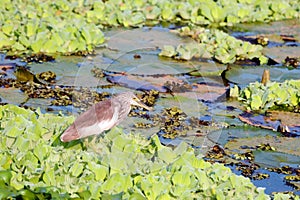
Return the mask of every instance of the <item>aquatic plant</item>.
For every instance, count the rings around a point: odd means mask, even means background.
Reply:
[[[265,85],[261,83],[257,82],[251,83],[245,88],[240,92],[239,99],[246,105],[248,110],[265,110],[276,107],[281,109],[285,109],[293,111],[299,112],[300,100],[300,80],[287,80],[281,83],[279,82],[269,82]]]
[[[220,0],[216,1],[211,0],[191,1],[182,2],[178,0],[166,1],[146,0],[148,1],[137,0],[123,1],[119,0],[101,1],[97,1],[93,0],[89,1],[61,0],[55,2],[46,0],[42,2],[25,0],[26,1],[5,0],[1,1],[0,16],[0,49],[14,54],[43,52],[44,53],[57,53],[70,54],[78,52],[90,52],[98,45],[102,44],[105,39],[102,30],[107,27],[116,26],[133,27],[137,27],[149,24],[153,25],[164,22],[177,23],[191,23],[195,25],[205,25],[228,26],[243,22],[268,21],[293,18],[299,18],[299,5],[297,1],[291,0],[283,2],[279,0],[257,1],[253,0],[241,1],[232,1],[228,2]]]
[[[183,143],[174,150],[161,144],[157,136],[153,136],[149,141],[138,135],[127,135],[114,129],[100,137],[97,146],[98,151],[93,151],[87,147],[83,147],[82,142],[76,141],[68,144],[60,143],[59,138],[60,134],[74,119],[70,117],[52,114],[43,114],[38,110],[34,111],[28,110],[11,105],[0,106],[1,133],[0,138],[1,145],[0,150],[0,199],[15,197],[21,197],[26,199],[43,198],[56,198],[63,199],[78,198],[85,199],[114,198],[127,199],[131,198],[142,199],[153,199],[160,198],[167,199],[188,198],[202,198],[217,199],[226,197],[237,199],[242,198],[246,195],[251,199],[269,199],[262,188],[256,188],[249,179],[232,173],[230,169],[221,164],[211,164],[196,156],[192,148]]]
[[[262,52],[263,47],[259,45],[255,45],[240,40],[235,38],[224,32],[216,29],[207,29],[199,27],[184,27],[176,31],[180,36],[188,36],[193,38],[198,43],[193,43],[181,44],[176,47],[170,46],[165,46],[159,55],[161,56],[172,57],[176,59],[189,60],[193,58],[197,58],[201,57],[206,58],[213,58],[222,63],[233,63],[238,60],[251,59],[256,58],[260,60],[260,64],[264,64],[268,62],[268,58],[263,55]]]

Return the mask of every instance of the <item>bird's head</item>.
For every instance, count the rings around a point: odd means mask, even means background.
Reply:
[[[141,107],[146,109],[147,110],[153,110],[153,108],[149,107],[143,103],[141,101],[133,92],[127,92],[120,94],[119,97],[124,98],[129,101],[130,104],[133,105]]]

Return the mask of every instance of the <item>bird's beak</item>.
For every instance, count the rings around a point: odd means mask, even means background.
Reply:
[[[146,108],[144,109],[151,111],[149,110],[153,110],[153,108],[149,107],[143,103],[138,99],[137,98],[132,100],[134,101],[136,106],[141,106],[139,107]]]

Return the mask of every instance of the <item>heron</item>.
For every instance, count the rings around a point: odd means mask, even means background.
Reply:
[[[75,121],[67,128],[61,136],[60,139],[63,142],[68,142],[88,137],[88,136],[97,135],[112,128],[117,125],[124,120],[129,113],[131,109],[131,105],[139,106],[148,110],[153,110],[141,102],[136,95],[132,92],[125,92],[119,94],[112,98],[97,103],[77,117]]]

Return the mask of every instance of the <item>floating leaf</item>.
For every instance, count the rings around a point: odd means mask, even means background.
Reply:
[[[116,174],[114,174],[102,185],[103,191],[109,191],[114,193],[118,193],[126,191],[131,187],[132,187],[132,183],[130,177],[127,175],[122,175],[118,173]]]
[[[2,30],[6,35],[10,35],[12,31],[14,26],[12,25],[14,24],[9,23],[2,25],[1,30],[2,28]]]
[[[251,110],[257,110],[261,109],[261,108],[265,110],[274,106],[283,107],[286,109],[288,108],[292,109],[299,104],[300,100],[299,95],[299,88],[297,84],[295,85],[292,83],[299,82],[298,80],[289,80],[282,83],[274,82],[269,82],[265,85],[261,83],[256,82],[254,83],[250,83],[249,86],[242,90],[240,96],[240,100],[242,100],[245,104],[250,105]]]
[[[158,157],[167,163],[171,163],[176,158],[176,154],[168,148],[162,148],[162,149],[158,151]]]
[[[159,55],[161,56],[174,57],[172,56],[176,55],[175,47],[174,47],[170,45],[166,45],[162,50]]]
[[[1,182],[8,182],[5,186],[11,188],[24,198],[31,198],[32,192],[40,198],[50,194],[52,198],[60,199],[81,198],[131,198],[144,198],[153,199],[157,198],[168,199],[185,197],[189,198],[192,191],[194,197],[199,199],[214,195],[220,190],[226,195],[226,191],[235,191],[233,197],[242,198],[246,195],[256,197],[260,195],[267,197],[264,193],[260,193],[249,180],[236,175],[223,165],[211,164],[196,157],[193,150],[185,144],[180,145],[175,151],[161,144],[157,135],[153,136],[149,141],[136,135],[127,135],[113,129],[102,137],[97,145],[102,150],[95,152],[91,148],[83,149],[80,144],[65,148],[61,145],[53,145],[53,141],[43,139],[43,134],[34,134],[31,127],[40,126],[46,129],[49,134],[57,138],[58,132],[64,129],[66,121],[71,122],[74,118],[51,114],[44,114],[39,111],[35,112],[11,105],[0,106],[1,132],[6,133],[11,126],[11,121],[18,127],[26,127],[22,129],[15,129],[17,138],[16,139],[1,133],[1,145],[9,139],[17,140],[13,146],[6,146],[1,148],[0,165],[4,170],[0,171],[0,187],[4,188]],[[239,190],[229,185],[229,177],[233,176],[238,180]],[[0,195],[5,197],[6,193],[2,193],[0,188]],[[115,151],[110,151],[115,144]],[[24,189],[29,189],[29,192],[23,192]],[[6,168],[10,173],[5,173]],[[30,137],[33,133],[36,137]]]
[[[106,176],[107,176],[108,172],[108,168],[103,166],[104,165],[100,165],[95,163],[90,162],[88,163],[88,167],[95,175],[95,180],[98,181],[103,181]]]
[[[71,174],[76,177],[77,177],[83,172],[84,166],[82,163],[77,162],[76,161],[70,169]]]
[[[2,181],[7,184],[9,184],[11,180],[12,176],[11,172],[8,170],[1,170],[0,173],[0,185]]]

